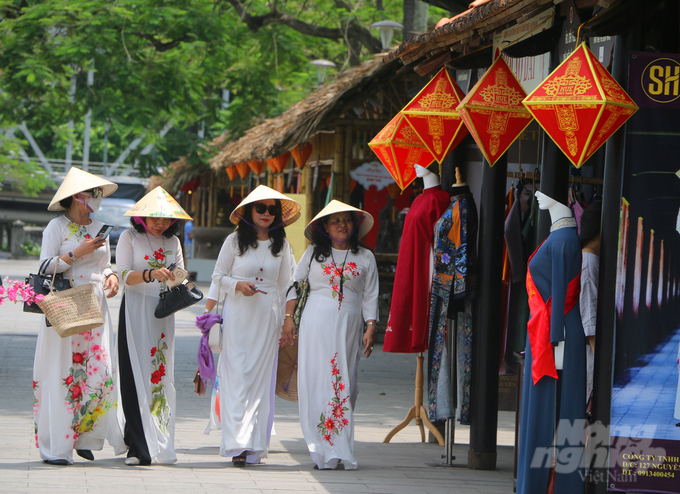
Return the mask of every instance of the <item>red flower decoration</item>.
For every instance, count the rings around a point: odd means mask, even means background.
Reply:
[[[78,364],[82,364],[84,361],[84,357],[82,353],[74,353],[72,358],[73,362],[74,363]]]
[[[166,375],[165,368],[164,364],[162,362],[159,367],[159,370],[161,377]]]
[[[165,338],[165,334],[163,332],[161,335],[161,339]]]
[[[159,371],[154,371],[151,376],[150,382],[151,380],[152,384],[159,384],[161,380],[161,376],[162,377]]]
[[[65,379],[63,379],[66,385],[68,385],[72,384],[73,380],[73,377],[71,376],[69,376]]]
[[[336,376],[337,375],[338,375],[340,371],[339,370],[337,367],[333,367],[332,371],[332,375]]]
[[[344,418],[343,419],[342,421],[344,426],[348,425],[349,421],[348,423],[348,419]]]
[[[35,381],[33,381],[33,388],[35,389],[37,385],[37,382]]]
[[[80,398],[82,394],[81,386],[77,384],[72,387],[71,396],[72,400],[76,400]]]
[[[88,234],[87,233],[84,237],[84,238],[89,239],[93,238]]]
[[[148,254],[147,256],[146,254],[144,257],[145,260],[148,260],[149,258]]]
[[[156,353],[157,349],[158,348],[154,347],[151,350],[151,356],[154,357]]]
[[[328,417],[326,419],[324,424],[327,430],[331,430],[335,427],[335,423],[332,418]]]

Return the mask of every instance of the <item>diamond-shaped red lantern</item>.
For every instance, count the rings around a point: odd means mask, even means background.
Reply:
[[[463,100],[458,108],[461,117],[477,144],[482,153],[492,167],[524,130],[532,120],[531,114],[522,104],[522,100],[526,97],[526,93],[503,58],[499,56],[492,65]]]
[[[435,159],[400,112],[373,138],[369,145],[403,191],[416,177],[414,166],[416,163],[426,168]]]
[[[637,111],[638,107],[623,89],[607,71],[587,47],[583,43],[554,70],[552,74],[522,102],[551,138],[578,169],[597,149]]]
[[[426,147],[440,164],[453,148],[457,146],[468,133],[467,129],[460,118],[457,108],[464,96],[463,92],[449,74],[444,66],[437,74],[401,111]]]

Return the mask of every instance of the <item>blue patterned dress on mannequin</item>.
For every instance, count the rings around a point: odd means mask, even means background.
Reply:
[[[464,424],[469,424],[469,397],[471,373],[472,335],[472,300],[473,296],[477,225],[477,212],[473,197],[466,186],[465,192],[459,195],[453,196],[451,204],[435,225],[434,260],[434,271],[431,297],[428,366],[428,399],[429,417],[431,421],[442,420],[453,417],[458,407],[457,418]],[[447,344],[447,334],[446,321],[447,317],[456,319],[457,377],[457,395],[455,401],[452,392]]]

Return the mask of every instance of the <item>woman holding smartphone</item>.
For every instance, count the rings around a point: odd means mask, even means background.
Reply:
[[[68,465],[73,463],[73,450],[85,460],[94,460],[93,450],[101,450],[106,437],[119,454],[125,450],[121,438],[115,434],[116,393],[113,382],[113,368],[111,356],[113,348],[113,331],[107,300],[118,292],[118,279],[111,269],[109,242],[98,234],[104,224],[88,216],[98,209],[102,199],[117,190],[116,184],[72,166],[48,207],[50,211],[65,211],[64,215],[51,220],[43,232],[41,260],[50,259],[45,270],[47,274],[60,273],[67,279],[66,270],[70,272],[76,286],[90,283],[94,288],[104,319],[103,326],[63,339],[46,323],[44,316],[39,330],[33,369],[34,423],[36,444],[45,463],[56,465]]]
[[[122,233],[117,246],[117,263],[124,285],[124,295],[120,309],[117,348],[122,406],[118,408],[119,425],[129,448],[125,465],[147,465],[153,462],[167,464],[176,462],[174,441],[176,406],[176,394],[174,384],[174,346],[175,324],[174,314],[159,320],[153,315],[159,302],[159,294],[175,277],[170,268],[173,264],[184,269],[181,245],[176,234],[180,231],[176,220],[190,218],[173,198],[162,187],[157,187],[145,196],[123,216],[130,216],[133,228]]]
[[[212,278],[222,294],[226,294],[223,316],[223,348],[217,368],[217,375],[220,385],[219,393],[222,437],[219,455],[231,457],[234,466],[243,467],[247,463],[257,463],[267,456],[274,413],[275,367],[282,322],[284,317],[285,293],[291,281],[295,262],[283,228],[299,218],[300,204],[267,187],[260,184],[232,213],[230,219],[237,227],[236,232],[227,237],[220,252]]]

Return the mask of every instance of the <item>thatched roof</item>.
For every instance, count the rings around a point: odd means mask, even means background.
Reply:
[[[190,163],[187,157],[183,156],[176,161],[171,163],[158,175],[152,176],[146,190],[150,191],[158,186],[162,187],[172,195],[186,183],[210,170],[208,166],[202,165],[198,165]],[[215,138],[205,146],[205,151],[209,153],[214,152],[215,148],[222,149],[228,137],[226,133]]]
[[[386,62],[400,57],[404,64],[409,64],[425,58],[433,58],[445,52],[456,50],[458,44],[461,49],[463,44],[473,47],[480,44],[481,37],[488,37],[495,30],[522,17],[529,18],[553,6],[553,0],[492,0],[478,1],[472,3],[470,9],[454,17],[433,31],[415,36],[405,41],[395,50],[385,57]]]
[[[381,80],[393,77],[401,65],[397,63],[383,63],[381,55],[356,67],[351,67],[337,74],[336,79],[321,86],[306,98],[295,104],[282,114],[248,130],[243,137],[226,145],[222,151],[210,160],[212,168],[216,170],[251,160],[265,160],[282,154],[293,149],[297,145],[308,141],[320,129],[331,124],[336,119],[340,118],[345,111],[359,105],[375,93]]]

